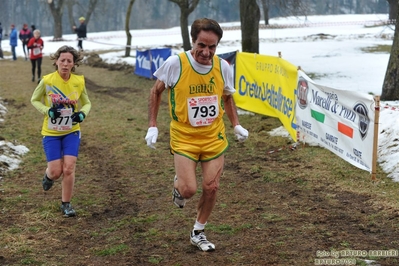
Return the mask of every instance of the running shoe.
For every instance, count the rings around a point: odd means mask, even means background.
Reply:
[[[183,208],[185,205],[186,201],[180,194],[176,188],[173,188],[172,193],[172,200],[175,205],[180,208]],[[175,175],[174,182],[176,182],[177,178]]]
[[[190,234],[190,238],[191,244],[198,247],[201,251],[210,252],[215,250],[215,245],[207,240],[206,236],[205,235],[204,230],[193,230]]]
[[[54,182],[54,181],[48,178],[47,175],[48,174],[45,174],[42,181],[42,184],[44,191],[48,191],[52,186]]]
[[[76,213],[74,209],[73,209],[71,204],[69,203],[64,203],[66,204],[61,204],[61,207],[60,208],[64,217],[72,217],[76,215]]]

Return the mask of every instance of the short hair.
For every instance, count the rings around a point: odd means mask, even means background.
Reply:
[[[39,29],[35,29],[33,32],[33,34],[38,33],[40,36],[41,33]]]
[[[55,61],[59,59],[60,55],[63,53],[71,53],[73,56],[74,66],[71,70],[71,72],[75,72],[75,66],[79,66],[83,59],[83,55],[74,48],[71,46],[63,45],[65,46],[61,46],[55,53],[50,55],[50,59],[54,60],[53,65],[54,67],[55,65],[55,69],[58,70],[58,66],[57,66]]]
[[[220,26],[215,20],[206,18],[196,19],[192,24],[190,33],[193,43],[197,40],[199,34],[202,30],[205,31],[211,31],[215,33],[218,37],[218,44],[221,39],[223,35],[223,31]]]

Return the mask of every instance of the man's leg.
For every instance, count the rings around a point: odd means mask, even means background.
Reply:
[[[219,187],[220,177],[223,171],[224,161],[224,155],[222,155],[217,158],[213,160],[206,162],[201,162],[202,168],[203,179],[202,186],[202,194],[199,201],[197,209],[197,221],[201,223],[201,224],[205,224],[211,214],[216,202],[217,191]]]
[[[197,209],[197,218],[192,231],[190,234],[190,241],[192,245],[197,246],[200,250],[208,252],[215,250],[215,245],[209,241],[208,241],[204,231],[206,223],[212,212],[216,203],[216,196],[219,185],[220,177],[223,171],[224,157],[222,154],[221,156],[211,161],[206,162],[202,162],[202,173],[203,177],[202,188],[202,194],[199,201]]]
[[[17,60],[16,55],[16,47],[15,46],[11,46],[12,53],[13,57],[13,60]]]
[[[196,193],[197,187],[196,174],[195,172],[197,163],[194,161],[184,156],[178,154],[174,154],[174,161],[177,180],[174,183],[174,188],[178,190],[179,194],[185,199],[189,199]]]

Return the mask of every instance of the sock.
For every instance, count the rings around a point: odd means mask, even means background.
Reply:
[[[69,202],[63,202],[62,200],[62,205],[65,205],[71,203]]]
[[[46,175],[45,175],[47,180],[50,181],[51,181],[53,180],[48,177],[47,172]]]
[[[195,232],[196,231],[203,231],[205,227],[206,223],[204,224],[199,223],[196,219],[196,221],[194,225],[193,231]]]

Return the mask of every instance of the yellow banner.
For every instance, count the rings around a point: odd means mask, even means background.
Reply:
[[[295,108],[296,98],[295,93],[297,82],[297,67],[279,57],[268,56],[249,53],[242,52],[237,53],[236,64],[236,79],[234,99],[238,107],[245,110],[260,114],[279,118],[285,128],[293,139],[297,141],[296,131]]]

